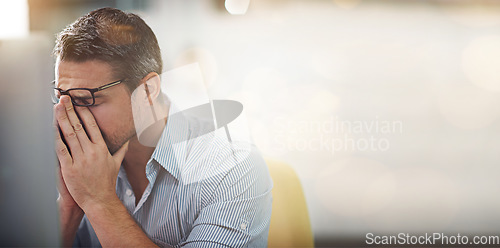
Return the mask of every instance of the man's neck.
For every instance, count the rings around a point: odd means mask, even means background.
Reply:
[[[151,157],[156,147],[150,147],[142,145],[138,140],[136,135],[130,141],[128,150],[126,154],[122,163],[122,167],[127,171],[141,171],[145,174],[145,168],[147,163]],[[130,176],[136,176],[127,174],[130,178]]]
[[[163,132],[167,121],[166,117],[159,120],[156,119],[146,127],[141,128],[138,134],[131,138],[129,144],[127,152],[122,163],[122,166],[126,173],[129,182],[135,195],[137,204],[149,182],[147,179],[145,168],[153,153],[156,147],[155,147]],[[155,104],[156,111],[159,111],[160,116],[168,116],[169,104]]]
[[[134,118],[138,118],[143,121],[135,122],[137,134],[131,138],[128,148],[128,151],[125,156],[122,165],[128,174],[129,170],[134,171],[139,170],[145,174],[145,168],[147,163],[151,157],[166,125],[168,115],[170,106],[170,101],[166,100],[166,104],[163,100],[157,98],[152,106],[149,106],[156,115],[152,116],[144,114],[150,111],[145,111],[141,108],[138,108],[134,114]],[[157,116],[164,116],[160,120]]]
[[[122,163],[122,166],[126,173],[129,182],[131,186],[135,196],[137,205],[143,194],[149,182],[146,176],[145,172],[145,168],[154,151],[155,147],[150,147],[144,146],[138,142],[137,137],[135,136],[130,140],[128,152],[126,154]]]

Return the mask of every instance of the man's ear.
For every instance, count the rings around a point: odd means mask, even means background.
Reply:
[[[142,79],[140,84],[144,86],[144,94],[140,94],[140,95],[145,97],[142,101],[147,101],[149,105],[152,105],[157,99],[161,91],[161,82],[160,77],[156,72],[152,72]]]

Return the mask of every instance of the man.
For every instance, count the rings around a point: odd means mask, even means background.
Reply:
[[[206,133],[205,122],[182,115],[178,118],[159,121],[148,135],[157,141],[155,147],[145,145],[137,134],[133,119],[137,117],[132,105],[148,106],[160,102],[170,102],[162,97],[159,75],[162,71],[162,62],[159,47],[154,33],[139,16],[110,8],[103,8],[91,12],[70,25],[58,35],[54,51],[56,62],[54,89],[54,121],[61,134],[56,136],[56,152],[60,164],[59,205],[63,242],[64,246],[127,246],[200,247],[266,247],[271,210],[271,192],[272,184],[265,163],[252,145],[249,149],[240,149],[222,138],[218,130]],[[163,111],[172,111],[174,104],[164,105]]]

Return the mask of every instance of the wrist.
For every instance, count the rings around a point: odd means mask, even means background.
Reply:
[[[57,200],[57,205],[58,203],[59,210],[61,213],[62,214],[66,213],[70,215],[75,215],[82,214],[83,216],[83,211],[78,205],[73,202],[69,203],[65,201],[59,197]]]
[[[71,247],[77,231],[79,225],[83,217],[84,213],[82,209],[78,205],[65,202],[65,201],[58,197],[57,201],[59,208],[61,232],[62,242],[63,247]]]
[[[96,214],[109,212],[113,211],[114,208],[116,208],[117,204],[121,205],[121,201],[115,193],[104,199],[89,200],[82,204],[82,208],[85,213],[89,216],[93,216]]]

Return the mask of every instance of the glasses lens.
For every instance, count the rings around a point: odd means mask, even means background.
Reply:
[[[88,106],[94,104],[94,99],[92,93],[88,90],[84,90],[76,89],[74,90],[69,90],[69,94],[74,104],[78,106]]]

